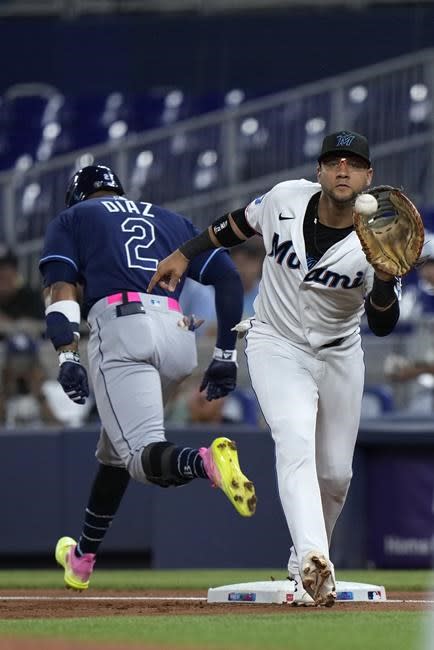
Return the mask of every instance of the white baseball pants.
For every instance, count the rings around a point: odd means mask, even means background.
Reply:
[[[310,346],[296,345],[276,332],[270,325],[254,320],[247,336],[246,354],[253,387],[275,443],[278,486],[281,501],[294,547],[288,567],[291,573],[297,572],[304,556],[312,550],[319,550],[329,559],[329,546],[333,529],[344,504],[352,475],[352,462],[359,424],[364,378],[364,363],[359,334],[354,334],[337,347],[314,351]]]

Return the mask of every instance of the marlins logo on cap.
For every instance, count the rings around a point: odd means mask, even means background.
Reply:
[[[354,132],[346,131],[340,131],[326,136],[323,141],[320,155],[317,162],[321,162],[326,156],[334,154],[351,154],[359,156],[371,165],[369,145],[367,139],[362,135]]]

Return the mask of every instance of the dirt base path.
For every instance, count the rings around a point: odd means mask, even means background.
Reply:
[[[290,605],[249,605],[245,603],[217,604],[207,604],[206,593],[186,591],[182,592],[142,591],[129,592],[92,590],[86,594],[62,590],[0,590],[0,619],[14,620],[25,619],[46,619],[106,616],[204,615],[222,615],[246,613],[291,614],[300,613],[307,616],[313,611],[329,616],[344,611],[426,611],[434,608],[434,594],[418,592],[388,592],[389,602],[361,603],[339,602],[332,608],[295,607]],[[119,644],[91,643],[63,640],[0,638],[0,650],[119,650]],[[164,645],[150,645],[144,644],[128,645],[128,650],[174,650]]]
[[[72,618],[103,616],[205,615],[226,615],[252,612],[259,613],[288,613],[303,612],[307,615],[312,611],[312,607],[295,607],[290,605],[233,603],[229,604],[207,604],[204,591],[124,591],[100,591],[93,589],[85,594],[64,589],[54,590],[0,590],[0,619],[31,619]],[[344,611],[370,611],[374,610],[397,611],[426,611],[434,608],[434,594],[418,592],[388,592],[389,602],[356,603],[350,602],[339,602],[332,608],[315,608],[326,615]]]

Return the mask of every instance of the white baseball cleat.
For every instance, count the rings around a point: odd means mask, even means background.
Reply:
[[[332,563],[323,554],[318,551],[311,551],[303,559],[301,572],[303,587],[313,600],[315,605],[322,605],[328,607],[333,606],[336,601],[336,586],[334,576],[334,568]]]
[[[294,583],[294,599],[291,605],[298,606],[314,606],[315,604],[314,600],[308,593],[304,587],[299,573],[289,572],[288,579]]]

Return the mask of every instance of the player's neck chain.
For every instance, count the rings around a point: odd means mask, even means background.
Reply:
[[[313,226],[313,241],[315,252],[321,257],[323,254],[323,252],[318,245],[317,238],[317,224],[319,220],[318,214],[314,217]]]

